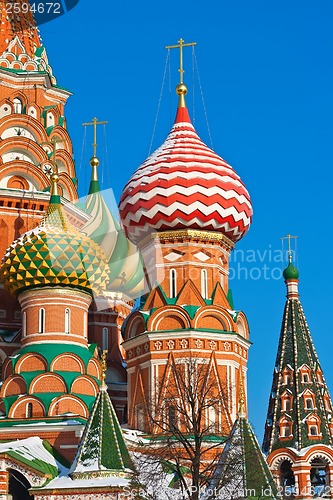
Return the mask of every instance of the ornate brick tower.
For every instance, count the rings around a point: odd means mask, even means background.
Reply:
[[[22,6],[21,14],[15,14],[5,11],[12,3],[0,0],[0,178],[0,255],[4,254],[6,248],[17,238],[25,232],[37,226],[45,212],[49,201],[50,176],[54,168],[54,149],[56,148],[57,161],[59,173],[59,190],[63,197],[71,201],[77,198],[76,186],[77,182],[72,154],[72,144],[66,126],[64,107],[70,92],[58,86],[47,57],[46,49],[43,47],[31,13],[22,14],[25,10]],[[21,315],[19,303],[1,288],[0,291],[0,363],[19,347],[21,324]],[[87,219],[72,206],[68,217],[80,220],[81,227]],[[16,11],[18,4],[28,5],[24,0],[18,0],[15,5]]]
[[[52,193],[47,213],[38,227],[19,238],[7,250],[1,270],[1,277],[6,290],[17,295],[22,309],[22,346],[16,355],[6,359],[3,369],[4,382],[1,388],[2,410],[6,417],[1,420],[2,439],[24,438],[33,434],[46,439],[67,457],[71,457],[77,446],[79,435],[65,423],[69,416],[85,422],[88,417],[98,391],[100,372],[96,345],[88,346],[88,311],[93,290],[98,293],[105,289],[108,273],[108,266],[105,255],[99,246],[69,223],[60,203],[57,185],[58,175],[52,174]],[[30,429],[17,427],[28,420]],[[47,424],[57,422],[58,428]]]
[[[177,384],[173,377],[174,367],[196,357],[198,365],[209,366],[207,377],[214,381],[216,392],[226,394],[221,404],[211,408],[205,418],[211,433],[228,433],[237,415],[237,390],[240,373],[246,378],[246,368],[249,343],[248,325],[244,313],[234,310],[228,286],[228,260],[235,243],[244,236],[251,222],[252,208],[247,190],[234,170],[220,157],[202,142],[191,123],[185,101],[187,90],[181,79],[183,71],[180,67],[181,81],[177,88],[179,102],[175,122],[165,142],[135,172],[123,190],[120,202],[120,212],[123,224],[128,236],[142,251],[151,292],[142,302],[140,308],[129,316],[124,327],[124,347],[127,353],[129,396],[129,423],[132,427],[151,432],[159,432],[150,420],[147,404],[156,409],[166,405],[172,377],[176,388]]]
[[[290,262],[284,273],[285,282],[287,287],[287,297],[282,324],[267,417],[263,449],[268,455],[268,463],[279,486],[290,498],[305,499],[320,496],[332,499],[333,473],[333,441],[332,402],[299,298],[298,287],[299,271],[294,267],[290,253]]]

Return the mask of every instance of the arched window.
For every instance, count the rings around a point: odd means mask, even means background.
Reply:
[[[22,335],[23,337],[26,336],[26,313],[24,310],[22,317]]]
[[[282,487],[282,491],[288,499],[289,498],[294,498],[293,494],[295,493],[295,479],[294,474],[292,469],[292,465],[289,461],[285,460],[286,461],[283,461],[280,467],[280,486]]]
[[[168,413],[168,424],[169,428],[171,431],[175,429],[176,423],[176,406],[174,405],[169,405],[167,409]]]
[[[306,398],[305,402],[306,404],[306,409],[312,410],[313,408],[313,402],[312,398]]]
[[[283,433],[283,437],[289,437],[291,434],[291,425],[289,424],[285,424],[287,425],[284,425],[282,429]]]
[[[170,272],[170,298],[172,298],[176,297],[177,293],[177,274],[175,269],[171,269]]]
[[[70,333],[70,310],[71,309],[67,308],[65,310],[65,333]]]
[[[84,312],[83,323],[83,332],[84,338],[87,338],[88,322],[88,316],[87,312]]]
[[[308,373],[303,373],[302,376],[302,382],[304,383],[308,383],[309,381],[309,377]]]
[[[286,397],[283,402],[284,410],[285,411],[290,411],[291,409],[291,401],[290,397]]]
[[[209,427],[209,431],[214,434],[217,430],[217,412],[215,407],[214,406],[210,406],[208,409],[208,417],[209,421],[208,423]]]
[[[28,404],[27,402],[26,409],[26,418],[32,418],[33,414],[33,405],[30,401]]]
[[[315,436],[319,435],[318,434],[318,426],[316,425],[311,425],[309,431],[310,429],[310,435]]]
[[[325,491],[330,483],[330,479],[329,466],[327,461],[319,458],[315,458],[317,459],[312,460],[311,465],[310,476],[311,486],[313,489],[313,498],[322,497],[326,497]]]
[[[206,299],[208,298],[208,294],[207,271],[206,269],[202,269],[201,272],[201,294],[204,299]]]
[[[16,97],[16,98],[13,99],[14,107],[14,113],[19,114],[21,114],[23,109],[22,102],[20,99]]]
[[[104,327],[102,330],[102,349],[103,351],[108,350],[108,328]]]
[[[46,309],[42,308],[40,309],[39,310],[39,333],[44,333],[45,331],[45,310]]]

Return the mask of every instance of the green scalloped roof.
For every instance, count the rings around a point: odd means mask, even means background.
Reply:
[[[50,405],[55,398],[66,395],[66,393],[50,392],[46,392],[44,393],[38,393],[31,395],[43,403],[47,412],[48,412]],[[77,397],[84,402],[87,406],[90,412],[93,406],[95,400],[95,396],[90,396],[79,394],[73,393],[69,393],[69,394]],[[3,399],[5,406],[7,415],[12,405],[16,402],[20,395],[16,395],[12,396],[4,397]]]
[[[12,357],[11,358],[13,367],[15,368],[17,362],[24,354],[29,353],[34,353],[42,355],[48,363],[48,371],[51,363],[58,355],[66,353],[72,353],[77,355],[84,363],[87,368],[89,360],[92,358],[97,344],[90,344],[88,348],[86,348],[73,344],[67,344],[69,345],[54,343],[43,344],[42,344],[28,346],[21,348],[18,354]]]

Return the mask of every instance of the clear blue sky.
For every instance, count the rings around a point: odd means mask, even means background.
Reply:
[[[104,188],[112,186],[118,199],[123,186],[135,169],[147,157],[156,115],[166,57],[165,45],[176,43],[179,38],[197,42],[196,53],[214,149],[234,167],[248,188],[254,207],[253,226],[237,247],[245,253],[238,255],[234,266],[241,276],[231,282],[236,307],[245,311],[250,324],[252,345],[249,362],[249,415],[258,436],[262,438],[285,297],[285,284],[277,278],[283,265],[273,259],[281,249],[281,237],[288,233],[298,235],[298,264],[301,275],[301,299],[328,384],[333,396],[333,372],[332,368],[333,330],[329,317],[332,300],[331,231],[333,104],[332,54],[333,50],[333,5],[331,0],[279,0],[222,0],[178,2],[120,2],[82,0],[69,14],[40,27],[58,83],[74,92],[68,103],[66,114],[75,149],[81,196],[85,193],[90,174],[88,162],[91,148],[83,148],[83,122],[96,117],[109,122],[106,142],[102,131],[100,138]],[[165,139],[175,112],[178,54],[173,53],[171,64],[171,95],[167,75],[154,142],[154,149]],[[210,144],[197,82],[194,87],[196,128],[203,140]],[[192,68],[191,49],[187,49],[185,79],[189,87],[188,105],[192,115]],[[81,164],[82,148],[84,160]]]

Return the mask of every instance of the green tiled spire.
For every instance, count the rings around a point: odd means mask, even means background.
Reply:
[[[77,453],[70,470],[69,475],[74,479],[88,479],[91,477],[126,477],[131,478],[135,473],[135,467],[130,456],[113,406],[108,394],[106,385],[102,383],[94,405],[83,434]]]
[[[216,497],[227,500],[234,498],[238,500],[253,500],[258,499],[274,500],[278,498],[276,486],[271,473],[266,462],[252,428],[246,417],[240,411],[238,419],[235,422],[227,443],[223,451],[210,483],[202,500],[211,500]]]
[[[285,273],[284,276],[287,287],[287,301],[285,306],[274,373],[266,424],[263,447],[264,453],[270,453],[276,449],[291,447],[299,451],[309,446],[319,444],[333,445],[331,431],[332,403],[319,361],[299,298],[297,285],[298,275]]]

